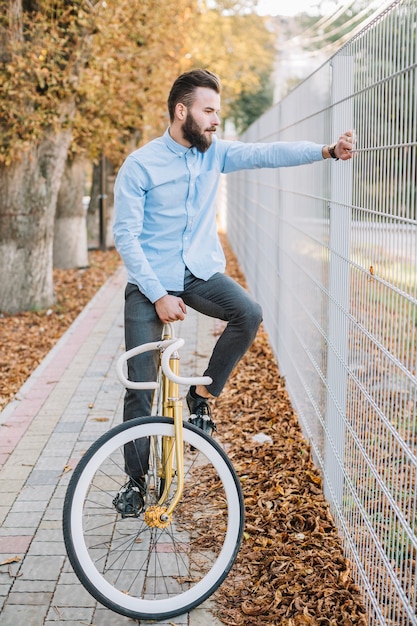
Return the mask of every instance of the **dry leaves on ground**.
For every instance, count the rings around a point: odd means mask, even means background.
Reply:
[[[352,578],[350,565],[344,554],[338,533],[322,493],[320,476],[312,462],[309,447],[302,435],[285,388],[285,382],[280,376],[265,332],[261,330],[253,345],[232,376],[223,394],[215,403],[214,416],[219,432],[242,482],[246,509],[245,537],[235,565],[216,595],[219,619],[225,624],[236,626],[346,626],[367,624],[360,593]],[[86,270],[55,271],[57,304],[48,311],[33,312],[0,317],[3,350],[0,354],[0,383],[3,393],[0,409],[8,402],[97,290],[114,271],[119,263],[118,254],[114,250],[105,252],[90,253],[90,266]],[[228,257],[228,273],[244,285],[244,279],[225,239],[223,243]],[[273,441],[260,443],[253,440],[253,435],[261,433]]]
[[[56,304],[47,310],[26,312],[15,315],[0,315],[0,335],[2,339],[0,350],[0,411],[11,401],[22,385],[97,291],[112,274],[120,263],[120,257],[114,249],[106,252],[92,250],[89,254],[89,267],[76,270],[54,270],[54,283],[56,295]]]
[[[281,378],[265,332],[261,330],[252,346],[231,377],[222,395],[215,401],[214,416],[222,441],[226,443],[229,455],[240,477],[245,499],[246,519],[244,540],[235,565],[217,596],[220,618],[225,624],[251,626],[283,625],[344,626],[367,624],[360,591],[353,581],[350,564],[344,556],[341,541],[321,489],[321,478],[311,459],[310,449],[302,434],[285,388],[285,381]],[[224,243],[228,256],[228,274],[244,285],[244,280],[235,259]],[[261,432],[266,443],[259,443],[252,437]]]

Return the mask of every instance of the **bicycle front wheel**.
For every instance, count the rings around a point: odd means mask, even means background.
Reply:
[[[185,474],[183,495],[167,525],[150,523],[146,512],[160,505],[161,481],[165,481],[159,453],[162,437],[174,437],[173,421],[169,418],[148,417],[131,420],[113,428],[94,443],[78,464],[70,481],[65,499],[63,525],[65,545],[72,566],[82,584],[99,602],[116,612],[137,619],[166,619],[190,611],[210,596],[227,576],[237,555],[243,533],[244,507],[239,481],[227,456],[216,442],[190,424],[184,424],[184,456]],[[126,481],[123,450],[126,444],[143,438],[151,442],[144,511],[137,517],[121,517],[114,505],[115,496]],[[176,486],[176,474],[173,470],[172,483],[166,502],[167,506]]]

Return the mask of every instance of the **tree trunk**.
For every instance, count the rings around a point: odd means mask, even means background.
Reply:
[[[96,5],[79,0],[69,3],[61,0],[51,3],[38,0],[0,0],[0,43],[3,48],[0,53],[0,70],[6,77],[5,105],[0,110],[0,129],[5,138],[2,147],[0,172],[0,311],[14,313],[24,310],[49,307],[54,301],[53,276],[52,270],[54,223],[57,198],[71,140],[77,93],[80,75],[89,58],[97,11]]]
[[[88,265],[86,212],[83,206],[84,184],[84,178],[86,170],[86,161],[80,157],[67,160],[58,195],[55,222],[53,249],[53,266],[60,269],[68,269],[84,267]]]
[[[21,0],[0,0],[0,10],[2,14],[0,25],[0,62],[6,63],[10,61],[11,57],[11,47],[22,40],[22,11]]]
[[[66,130],[59,133],[46,135],[38,144],[23,154],[20,162],[14,162],[10,167],[0,165],[0,311],[13,314],[20,311],[48,307],[54,303],[52,264],[54,221],[56,202],[71,137],[71,130]]]
[[[112,229],[114,210],[114,193],[115,169],[108,159],[105,159],[105,169],[104,178],[102,175],[102,161],[98,164],[94,165],[89,207],[88,206],[87,218],[88,248],[100,248],[102,243],[107,247],[114,247]],[[100,211],[102,208],[101,204],[104,200],[105,209],[103,229],[105,242],[100,242]]]

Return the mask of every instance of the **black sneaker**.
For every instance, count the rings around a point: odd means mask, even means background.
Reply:
[[[189,390],[186,397],[187,404],[190,412],[190,417],[188,421],[202,430],[209,435],[212,435],[213,431],[217,431],[217,428],[211,417],[211,411],[207,400],[203,398],[194,398]]]
[[[145,478],[141,478],[136,481],[130,479],[122,488],[114,499],[113,504],[118,512],[120,513],[122,518],[131,517],[138,517],[144,507],[144,497],[146,493],[146,487]]]

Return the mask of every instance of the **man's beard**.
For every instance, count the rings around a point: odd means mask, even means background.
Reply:
[[[188,142],[200,152],[205,153],[211,145],[212,141],[212,135],[207,136],[203,134],[200,127],[196,122],[189,110],[186,119],[182,126],[182,130],[183,136]],[[209,130],[215,130],[214,128]]]

